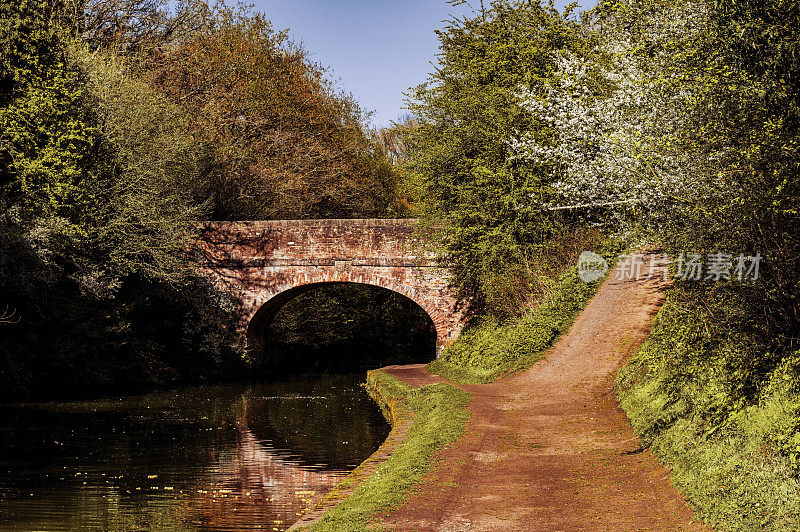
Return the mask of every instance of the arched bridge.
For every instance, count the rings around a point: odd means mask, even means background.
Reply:
[[[204,227],[200,244],[203,266],[217,282],[235,295],[240,302],[242,331],[246,332],[249,346],[257,347],[266,325],[284,304],[301,293],[323,283],[363,283],[395,291],[414,301],[431,317],[437,331],[437,353],[453,341],[461,329],[463,316],[448,288],[448,271],[437,265],[432,254],[421,249],[415,229],[416,221],[405,219],[354,219],[350,220],[303,220],[279,221],[211,222]]]

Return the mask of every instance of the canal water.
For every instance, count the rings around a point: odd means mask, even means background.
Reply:
[[[296,376],[279,381],[252,385],[206,386],[110,400],[0,406],[0,530],[284,530],[384,442],[390,428],[361,385],[364,373],[350,375]]]

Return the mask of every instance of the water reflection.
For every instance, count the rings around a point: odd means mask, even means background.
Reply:
[[[27,530],[283,530],[318,500],[358,463],[371,454],[387,436],[388,427],[377,408],[358,385],[362,375],[296,377],[290,380],[250,386],[207,387],[114,400],[59,404],[0,406],[0,528]]]

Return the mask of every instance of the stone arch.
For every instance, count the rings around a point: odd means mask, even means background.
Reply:
[[[381,220],[292,220],[213,222],[205,224],[195,250],[201,269],[210,274],[213,282],[231,294],[238,305],[239,330],[244,335],[257,312],[269,301],[290,290],[316,283],[342,282],[368,284],[391,290],[409,298],[424,310],[432,320],[437,334],[437,354],[455,340],[463,325],[465,315],[449,285],[448,270],[437,263],[434,255],[419,246],[419,236],[415,231],[416,221],[408,219]]]
[[[449,343],[454,335],[454,331],[448,330],[448,323],[439,307],[424,289],[406,284],[387,277],[368,272],[321,272],[317,273],[307,273],[270,286],[269,289],[258,291],[250,296],[248,307],[242,317],[242,327],[246,335],[248,349],[257,349],[261,347],[258,339],[263,335],[264,328],[279,310],[287,302],[305,292],[326,284],[345,283],[370,285],[389,290],[404,296],[414,302],[430,319],[436,332],[437,344],[437,356],[442,346]]]

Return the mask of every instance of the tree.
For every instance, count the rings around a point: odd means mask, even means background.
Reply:
[[[243,361],[235,347],[233,315],[227,302],[208,282],[191,272],[184,251],[193,224],[204,206],[192,203],[190,191],[201,159],[176,107],[135,79],[112,57],[88,54],[69,37],[74,23],[59,1],[27,0],[17,3],[0,2],[0,176],[0,291],[21,318],[0,337],[0,385],[4,399],[33,393],[85,395],[180,382],[236,372],[243,368]]]
[[[410,109],[418,125],[409,135],[410,157],[406,179],[421,200],[418,206],[429,225],[439,230],[439,254],[453,272],[453,285],[463,300],[471,302],[475,310],[506,314],[518,312],[533,291],[538,278],[537,266],[548,263],[553,237],[562,233],[566,220],[556,213],[542,212],[538,206],[548,201],[552,178],[543,166],[509,158],[509,141],[516,130],[532,131],[545,138],[552,134],[519,105],[518,89],[523,86],[534,92],[543,91],[558,68],[551,52],[562,49],[582,49],[587,46],[580,25],[553,9],[538,2],[501,0],[471,18],[453,20],[440,32],[440,62],[428,81],[413,92]]]
[[[596,33],[600,46],[582,54],[566,49],[553,52],[559,67],[544,95],[519,87],[530,119],[545,122],[554,135],[543,139],[538,128],[520,129],[514,138],[512,158],[549,166],[555,181],[550,206],[568,207],[584,217],[593,216],[619,232],[638,230],[647,239],[660,243],[673,258],[684,252],[718,257],[759,254],[762,258],[758,278],[747,282],[712,280],[707,269],[700,281],[675,281],[651,348],[644,350],[645,390],[657,390],[655,404],[682,404],[679,416],[715,429],[730,423],[748,407],[787,397],[787,409],[759,431],[797,464],[800,456],[794,435],[800,425],[795,404],[798,386],[797,353],[789,339],[800,329],[800,212],[799,159],[800,89],[796,33],[800,25],[800,14],[796,2],[683,1],[620,0],[603,2],[587,22],[587,30]],[[679,418],[658,419],[667,428]]]
[[[538,129],[519,131],[511,141],[512,159],[521,159],[550,168],[555,200],[542,208],[571,209],[588,218],[598,214],[629,227],[642,225],[657,226],[677,217],[687,201],[696,201],[718,184],[707,180],[707,161],[687,147],[684,136],[687,121],[685,89],[675,83],[662,81],[675,75],[674,50],[681,46],[690,46],[707,27],[707,18],[700,2],[682,2],[663,7],[645,2],[635,10],[635,26],[628,25],[634,15],[615,5],[615,11],[595,13],[596,22],[586,24],[587,30],[599,36],[597,45],[580,56],[567,49],[552,52],[558,69],[543,94],[521,86],[522,105],[535,121],[546,124],[554,135],[543,139]]]
[[[94,163],[98,134],[87,111],[81,85],[86,78],[69,57],[60,32],[61,5],[58,1],[25,0],[17,4],[5,2],[0,5],[0,49],[3,53],[0,63],[0,183],[3,187],[4,209],[15,207],[24,218],[43,217],[59,217],[65,220],[67,233],[80,234],[82,223],[92,212],[90,183],[95,177],[89,170]]]
[[[519,131],[512,145],[516,157],[552,167],[558,204],[599,205],[607,222],[623,222],[622,229],[646,225],[673,253],[688,252],[760,253],[766,258],[758,285],[760,304],[754,313],[766,319],[765,339],[787,328],[797,329],[799,321],[797,280],[800,221],[798,217],[797,136],[800,113],[797,100],[797,51],[790,35],[799,22],[795,3],[751,4],[686,0],[669,4],[635,1],[602,3],[590,28],[601,36],[599,47],[583,57],[564,49],[555,53],[560,68],[544,98],[520,86],[530,118],[546,122],[556,134],[542,142],[538,128]]]
[[[165,46],[176,43],[206,28],[215,11],[205,0],[180,0],[173,2],[166,0],[70,0],[69,7],[75,37],[83,41],[93,50],[101,49],[108,52],[125,54],[129,58],[143,59],[149,56]]]
[[[225,8],[219,11],[204,30],[151,58],[149,76],[155,86],[189,113],[193,133],[217,153],[206,172],[209,179],[213,217],[219,219],[241,219],[383,216],[395,213],[396,175],[390,163],[365,126],[366,117],[351,95],[339,93],[326,78],[323,68],[310,62],[305,51],[289,42],[285,32],[275,32],[263,15]]]

